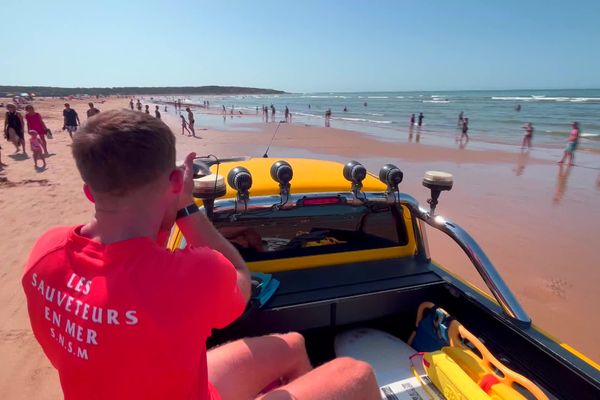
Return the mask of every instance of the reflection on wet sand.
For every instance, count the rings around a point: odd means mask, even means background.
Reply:
[[[414,129],[412,125],[410,126],[409,127],[409,132],[408,139],[409,143],[412,142],[413,138],[413,129]]]
[[[559,204],[563,197],[567,187],[567,182],[573,165],[568,165],[560,164],[559,166],[557,184],[556,191],[553,200],[554,204]]]
[[[517,159],[517,164],[515,170],[515,172],[517,176],[521,176],[523,173],[529,161],[530,157],[529,152],[520,152]]]
[[[417,128],[416,138],[415,139],[416,143],[420,143],[421,128],[419,125]]]

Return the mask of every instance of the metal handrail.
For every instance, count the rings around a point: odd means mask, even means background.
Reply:
[[[454,240],[461,248],[469,258],[505,314],[511,319],[523,326],[531,325],[531,319],[519,302],[485,253],[477,243],[463,228],[439,215],[432,216],[429,211],[421,207],[416,199],[410,195],[401,193],[396,197],[385,193],[373,192],[361,193],[360,199],[350,192],[332,192],[324,193],[290,194],[285,203],[281,204],[280,195],[252,197],[244,206],[240,207],[235,199],[221,199],[215,201],[214,210],[215,215],[228,215],[233,220],[244,213],[238,212],[243,209],[245,213],[270,209],[291,209],[297,207],[298,201],[306,197],[316,197],[340,196],[349,205],[360,205],[371,202],[391,204],[399,204],[407,207],[415,218],[444,233]],[[429,255],[426,242],[424,248],[425,256],[429,261]],[[423,247],[423,243],[418,243]]]
[[[475,240],[463,228],[439,215],[432,216],[429,211],[419,206],[418,202],[412,196],[405,194],[400,194],[399,203],[407,206],[413,215],[434,228],[443,232],[454,240],[461,248],[471,261],[486,285],[506,315],[518,323],[525,326],[531,325],[531,319],[503,279],[491,261]]]

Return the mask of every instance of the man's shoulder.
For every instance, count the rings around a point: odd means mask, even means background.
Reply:
[[[206,247],[193,247],[189,246],[184,249],[176,250],[172,253],[172,262],[183,271],[188,272],[193,274],[196,273],[206,276],[215,274],[220,275],[222,274],[231,267],[232,268],[230,261],[219,252],[213,249]]]
[[[46,256],[64,247],[66,244],[71,233],[76,228],[72,226],[61,226],[50,229],[40,236],[35,243],[32,249],[25,269],[25,273],[39,261]]]
[[[173,258],[179,261],[186,262],[209,261],[213,261],[217,262],[221,260],[222,255],[217,251],[207,247],[196,247],[188,246],[183,249],[178,249],[172,252]]]

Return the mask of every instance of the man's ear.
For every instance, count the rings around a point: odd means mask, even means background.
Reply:
[[[83,187],[83,191],[88,200],[92,203],[95,203],[95,200],[88,185],[84,183]]]
[[[183,183],[183,170],[180,168],[175,168],[171,173],[169,177],[170,184],[171,188],[173,194],[179,194],[182,192],[184,184]]]

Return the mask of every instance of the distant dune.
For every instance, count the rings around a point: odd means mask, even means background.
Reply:
[[[200,86],[194,87],[190,86],[174,87],[118,87],[90,88],[80,87],[72,88],[37,86],[0,86],[0,97],[9,97],[23,93],[33,94],[36,96],[59,96],[82,95],[156,95],[160,94],[165,95],[224,95],[247,94],[282,94],[286,92],[278,90],[246,87],[226,86]]]

